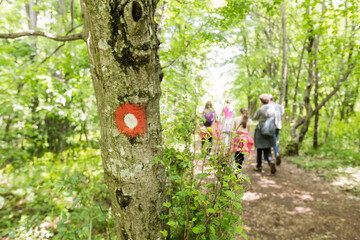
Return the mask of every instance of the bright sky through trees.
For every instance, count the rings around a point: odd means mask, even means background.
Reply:
[[[222,48],[218,46],[214,46],[212,52],[209,53],[208,56],[211,60],[213,62],[213,66],[209,66],[207,74],[207,80],[205,81],[205,85],[209,85],[209,87],[206,87],[206,93],[203,100],[205,102],[211,100],[213,103],[216,111],[219,112],[224,104],[226,98],[230,98],[228,93],[225,92],[231,88],[230,84],[234,79],[235,76],[234,71],[236,68],[234,64],[230,63],[224,63],[229,59],[239,54],[237,48],[233,47]]]

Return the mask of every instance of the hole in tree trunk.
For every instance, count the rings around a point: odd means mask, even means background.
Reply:
[[[141,19],[142,15],[142,8],[139,2],[135,1],[134,1],[132,5],[132,15],[135,22],[137,22]]]
[[[128,205],[129,205],[131,200],[130,196],[128,196],[124,195],[122,190],[121,189],[117,189],[115,193],[116,193],[117,200],[120,206],[121,207],[125,210]]]

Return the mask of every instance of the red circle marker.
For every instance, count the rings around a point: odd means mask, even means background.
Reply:
[[[116,116],[115,119],[118,127],[118,131],[128,136],[134,137],[139,136],[145,133],[146,129],[146,116],[145,109],[143,106],[126,103],[119,107],[116,112]]]

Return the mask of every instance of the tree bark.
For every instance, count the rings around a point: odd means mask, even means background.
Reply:
[[[286,91],[288,70],[287,59],[287,42],[286,23],[286,11],[285,4],[284,0],[281,4],[281,9],[282,29],[282,51],[283,55],[282,64],[282,71],[281,80],[280,95],[279,104],[284,108],[285,97]]]
[[[314,104],[315,110],[318,106],[318,102],[319,84],[319,73],[317,64],[317,60],[315,58],[315,79],[314,98]],[[316,111],[315,115],[314,128],[313,143],[313,147],[316,149],[318,146],[318,138],[319,124],[319,120],[320,116],[319,115],[319,111]],[[315,51],[317,51],[317,47],[315,47]],[[315,54],[316,56],[316,53]]]
[[[308,42],[307,46],[308,58],[308,78],[306,87],[304,95],[304,106],[306,110],[306,114],[304,118],[299,117],[297,123],[292,132],[292,135],[297,138],[293,139],[291,143],[288,144],[286,154],[291,155],[297,155],[299,150],[300,149],[309,126],[314,112],[311,105],[310,98],[314,81],[314,40],[315,42],[314,29],[312,19],[312,12],[310,0],[307,7],[308,23],[308,37],[307,42]],[[302,126],[298,134],[297,136],[295,132],[297,127]]]
[[[319,34],[318,36],[315,40],[314,48],[315,54],[314,52],[315,61],[314,59],[315,71],[315,80],[314,99],[314,106],[316,110],[318,108],[319,94],[319,85],[320,75],[318,66],[317,55],[319,51],[318,48],[320,41],[321,34],[319,30]],[[319,130],[319,123],[320,115],[319,111],[315,111],[314,133],[313,140],[313,146],[315,149],[318,148],[319,144],[318,140]],[[325,5],[323,1],[322,4],[322,14],[319,22],[323,22],[323,18],[325,11]],[[321,26],[320,29],[321,31]]]
[[[330,128],[333,118],[335,114],[335,108],[333,108],[331,112],[331,115],[327,125],[327,129],[322,143],[318,146],[325,144],[328,138],[330,130]]]
[[[66,5],[66,0],[59,0],[59,3],[58,14],[63,16],[64,18],[67,12]]]
[[[256,97],[248,96],[248,108],[249,116],[252,117],[253,117],[257,109],[257,102],[258,102]]]
[[[302,66],[302,64],[304,52],[306,48],[306,39],[304,39],[304,41],[302,51],[300,56],[298,72],[296,78],[296,82],[294,92],[293,103],[293,107],[291,119],[291,123],[295,118],[295,117],[297,110],[297,99],[298,89],[300,77]]]
[[[33,7],[37,5],[36,1],[32,0],[29,0],[29,2],[30,3],[26,4],[26,10],[28,17],[28,25],[30,30],[35,30],[37,26],[37,18],[38,12],[34,11]]]
[[[272,22],[270,18],[269,19],[269,32],[270,48],[271,53],[270,58],[270,69],[269,74],[271,79],[274,79],[274,60],[273,51],[274,53],[273,46],[273,37]]]
[[[26,36],[39,36],[43,37],[57,41],[61,41],[63,42],[67,41],[71,41],[83,39],[83,33],[79,33],[71,35],[65,36],[57,36],[53,34],[45,32],[30,30],[31,31],[27,31],[16,33],[1,33],[0,35],[0,39],[11,39],[18,38]]]
[[[159,99],[161,94],[160,85],[162,73],[157,53],[159,42],[156,35],[156,25],[154,21],[154,15],[157,1],[133,0],[124,1],[108,0],[82,0],[81,4],[85,26],[85,33],[88,49],[92,77],[94,85],[101,128],[101,148],[105,179],[110,192],[118,239],[160,239],[162,235],[159,230],[165,229],[164,221],[160,219],[160,215],[166,212],[162,204],[166,198],[165,179],[165,171],[161,165],[151,165],[155,158],[162,156],[162,151],[158,146],[162,145],[159,106]],[[145,110],[146,114],[145,119],[138,119],[138,125],[142,120],[146,121],[146,130],[141,134],[134,137],[126,135],[121,126],[117,126],[116,112],[124,104],[130,104]]]

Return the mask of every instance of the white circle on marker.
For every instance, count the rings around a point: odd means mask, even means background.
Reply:
[[[131,129],[135,128],[138,124],[138,120],[137,119],[133,114],[129,113],[124,116],[124,121],[127,127]]]

